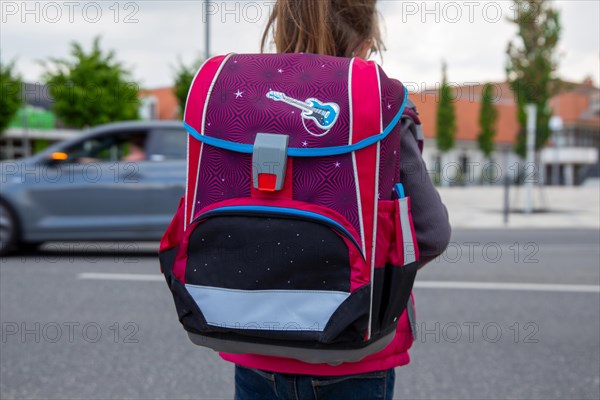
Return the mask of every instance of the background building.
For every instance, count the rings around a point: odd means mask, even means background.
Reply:
[[[445,154],[441,154],[436,147],[436,116],[439,92],[439,88],[434,88],[411,94],[410,98],[416,105],[422,120],[426,140],[424,155],[427,163],[434,175],[442,175],[453,184],[478,184],[484,181],[500,184],[503,173],[518,176],[520,159],[513,151],[513,144],[519,129],[516,105],[513,92],[507,83],[492,83],[495,89],[495,106],[498,111],[498,118],[496,123],[495,150],[487,161],[478,146],[477,138],[479,131],[479,116],[483,84],[453,86],[457,128],[454,148]],[[551,99],[550,104],[556,116],[560,117],[563,122],[563,128],[556,132],[546,147],[540,153],[540,179],[547,184],[562,184],[569,185],[580,184],[587,176],[597,176],[600,147],[600,90],[588,79],[579,84],[564,82],[561,91]]]
[[[0,160],[26,157],[44,149],[52,143],[70,138],[80,132],[79,130],[65,129],[52,111],[53,100],[50,95],[47,86],[39,83],[23,83],[21,95],[23,100],[23,104],[10,123],[7,130],[0,135]]]
[[[175,119],[179,118],[180,112],[177,100],[172,87],[161,87],[163,88],[148,89],[142,90],[140,93],[141,102],[140,117],[143,119]]]

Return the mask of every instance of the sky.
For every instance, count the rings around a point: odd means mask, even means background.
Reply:
[[[44,70],[39,61],[51,58],[61,58],[69,56],[69,43],[76,40],[89,50],[94,36],[102,36],[102,48],[114,50],[118,60],[131,70],[133,79],[146,88],[172,86],[174,78],[174,70],[179,60],[188,64],[205,54],[205,28],[202,1],[35,1],[16,1],[0,0],[0,57],[3,62],[14,60],[19,73],[27,82],[40,82]],[[511,1],[422,1],[380,0],[378,4],[387,51],[383,55],[383,62],[377,55],[373,58],[383,66],[387,75],[411,83],[412,88],[432,87],[440,80],[442,59],[447,62],[449,81],[459,83],[474,83],[505,80],[506,45],[516,34],[516,28],[506,20],[516,12]],[[600,0],[567,0],[552,2],[560,10],[563,30],[558,52],[559,65],[558,74],[561,78],[579,82],[590,75],[597,86],[600,81]],[[272,0],[253,1],[210,1],[211,54],[259,52],[260,38],[272,5]]]

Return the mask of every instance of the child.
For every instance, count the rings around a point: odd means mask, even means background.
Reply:
[[[345,363],[338,366],[302,363],[296,360],[273,362],[272,357],[249,355],[220,354],[224,359],[236,363],[235,376],[235,398],[240,400],[251,399],[361,399],[391,399],[393,395],[394,379],[394,368],[409,363],[408,350],[398,337],[383,350],[355,363]],[[367,57],[383,48],[377,21],[376,0],[278,0],[270,17],[262,39],[262,50],[272,32],[277,53],[301,52],[346,57]],[[447,212],[426,171],[426,167],[421,157],[416,135],[416,126],[409,117],[401,120],[401,181],[411,197],[413,221],[421,256],[419,268],[441,254],[449,242],[450,230]],[[408,330],[400,322],[398,330]]]

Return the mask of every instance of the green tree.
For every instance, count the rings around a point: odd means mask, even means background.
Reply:
[[[524,158],[526,150],[526,119],[525,104],[532,103],[537,105],[536,138],[536,149],[543,147],[549,138],[551,133],[548,125],[552,112],[549,106],[549,100],[559,87],[554,76],[557,66],[555,51],[559,40],[561,29],[558,11],[552,7],[551,2],[547,0],[513,0],[514,16],[508,20],[518,27],[518,37],[509,43],[507,50],[508,59],[506,69],[508,81],[514,93],[517,106],[517,115],[520,127],[515,146],[515,151]]]
[[[138,96],[139,88],[138,84],[130,79],[130,74],[119,62],[115,61],[115,51],[104,52],[100,47],[100,38],[96,37],[93,42],[91,52],[86,52],[79,43],[72,42],[71,47],[71,59],[52,59],[47,63],[42,63],[45,67],[44,79],[55,102],[53,108],[57,116],[66,124],[71,127],[80,128],[116,121],[138,119],[139,100]]]
[[[183,114],[190,86],[196,73],[202,64],[202,60],[199,60],[189,66],[184,64],[180,59],[175,70],[175,77],[174,92],[178,102],[180,114]]]
[[[0,135],[5,130],[22,104],[21,89],[21,80],[17,73],[14,70],[14,62],[3,64],[0,61]]]
[[[482,151],[486,158],[489,158],[494,149],[494,138],[496,133],[495,126],[497,119],[498,113],[494,103],[494,86],[488,83],[484,87],[482,91],[481,102],[481,106],[479,120],[480,131],[477,138],[480,150]]]
[[[442,82],[439,91],[439,100],[437,109],[436,132],[437,133],[436,138],[437,147],[443,154],[454,147],[454,140],[456,129],[456,120],[452,87],[448,84],[446,71],[448,67],[444,61],[442,68]]]

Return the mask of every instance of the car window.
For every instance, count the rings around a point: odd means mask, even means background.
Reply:
[[[153,130],[148,142],[148,159],[152,161],[173,160],[182,160],[186,159],[187,145],[187,134],[184,129],[170,128],[161,128]]]
[[[116,147],[115,138],[112,136],[101,136],[97,137],[93,137],[78,143],[68,148],[65,152],[67,156],[65,161],[72,163],[86,163],[96,161],[112,161],[117,159],[118,148]]]
[[[134,162],[142,161],[146,160],[146,149],[147,135],[144,133],[136,133],[132,135],[127,135],[119,138],[118,145],[119,150],[118,153],[119,161]]]
[[[146,159],[146,152],[145,150],[147,135],[144,131],[133,131],[131,132],[118,132],[114,134],[104,135],[93,137],[78,143],[70,147],[66,151],[67,157],[65,162],[78,163],[105,162],[111,162],[122,161],[131,162],[142,161]]]

